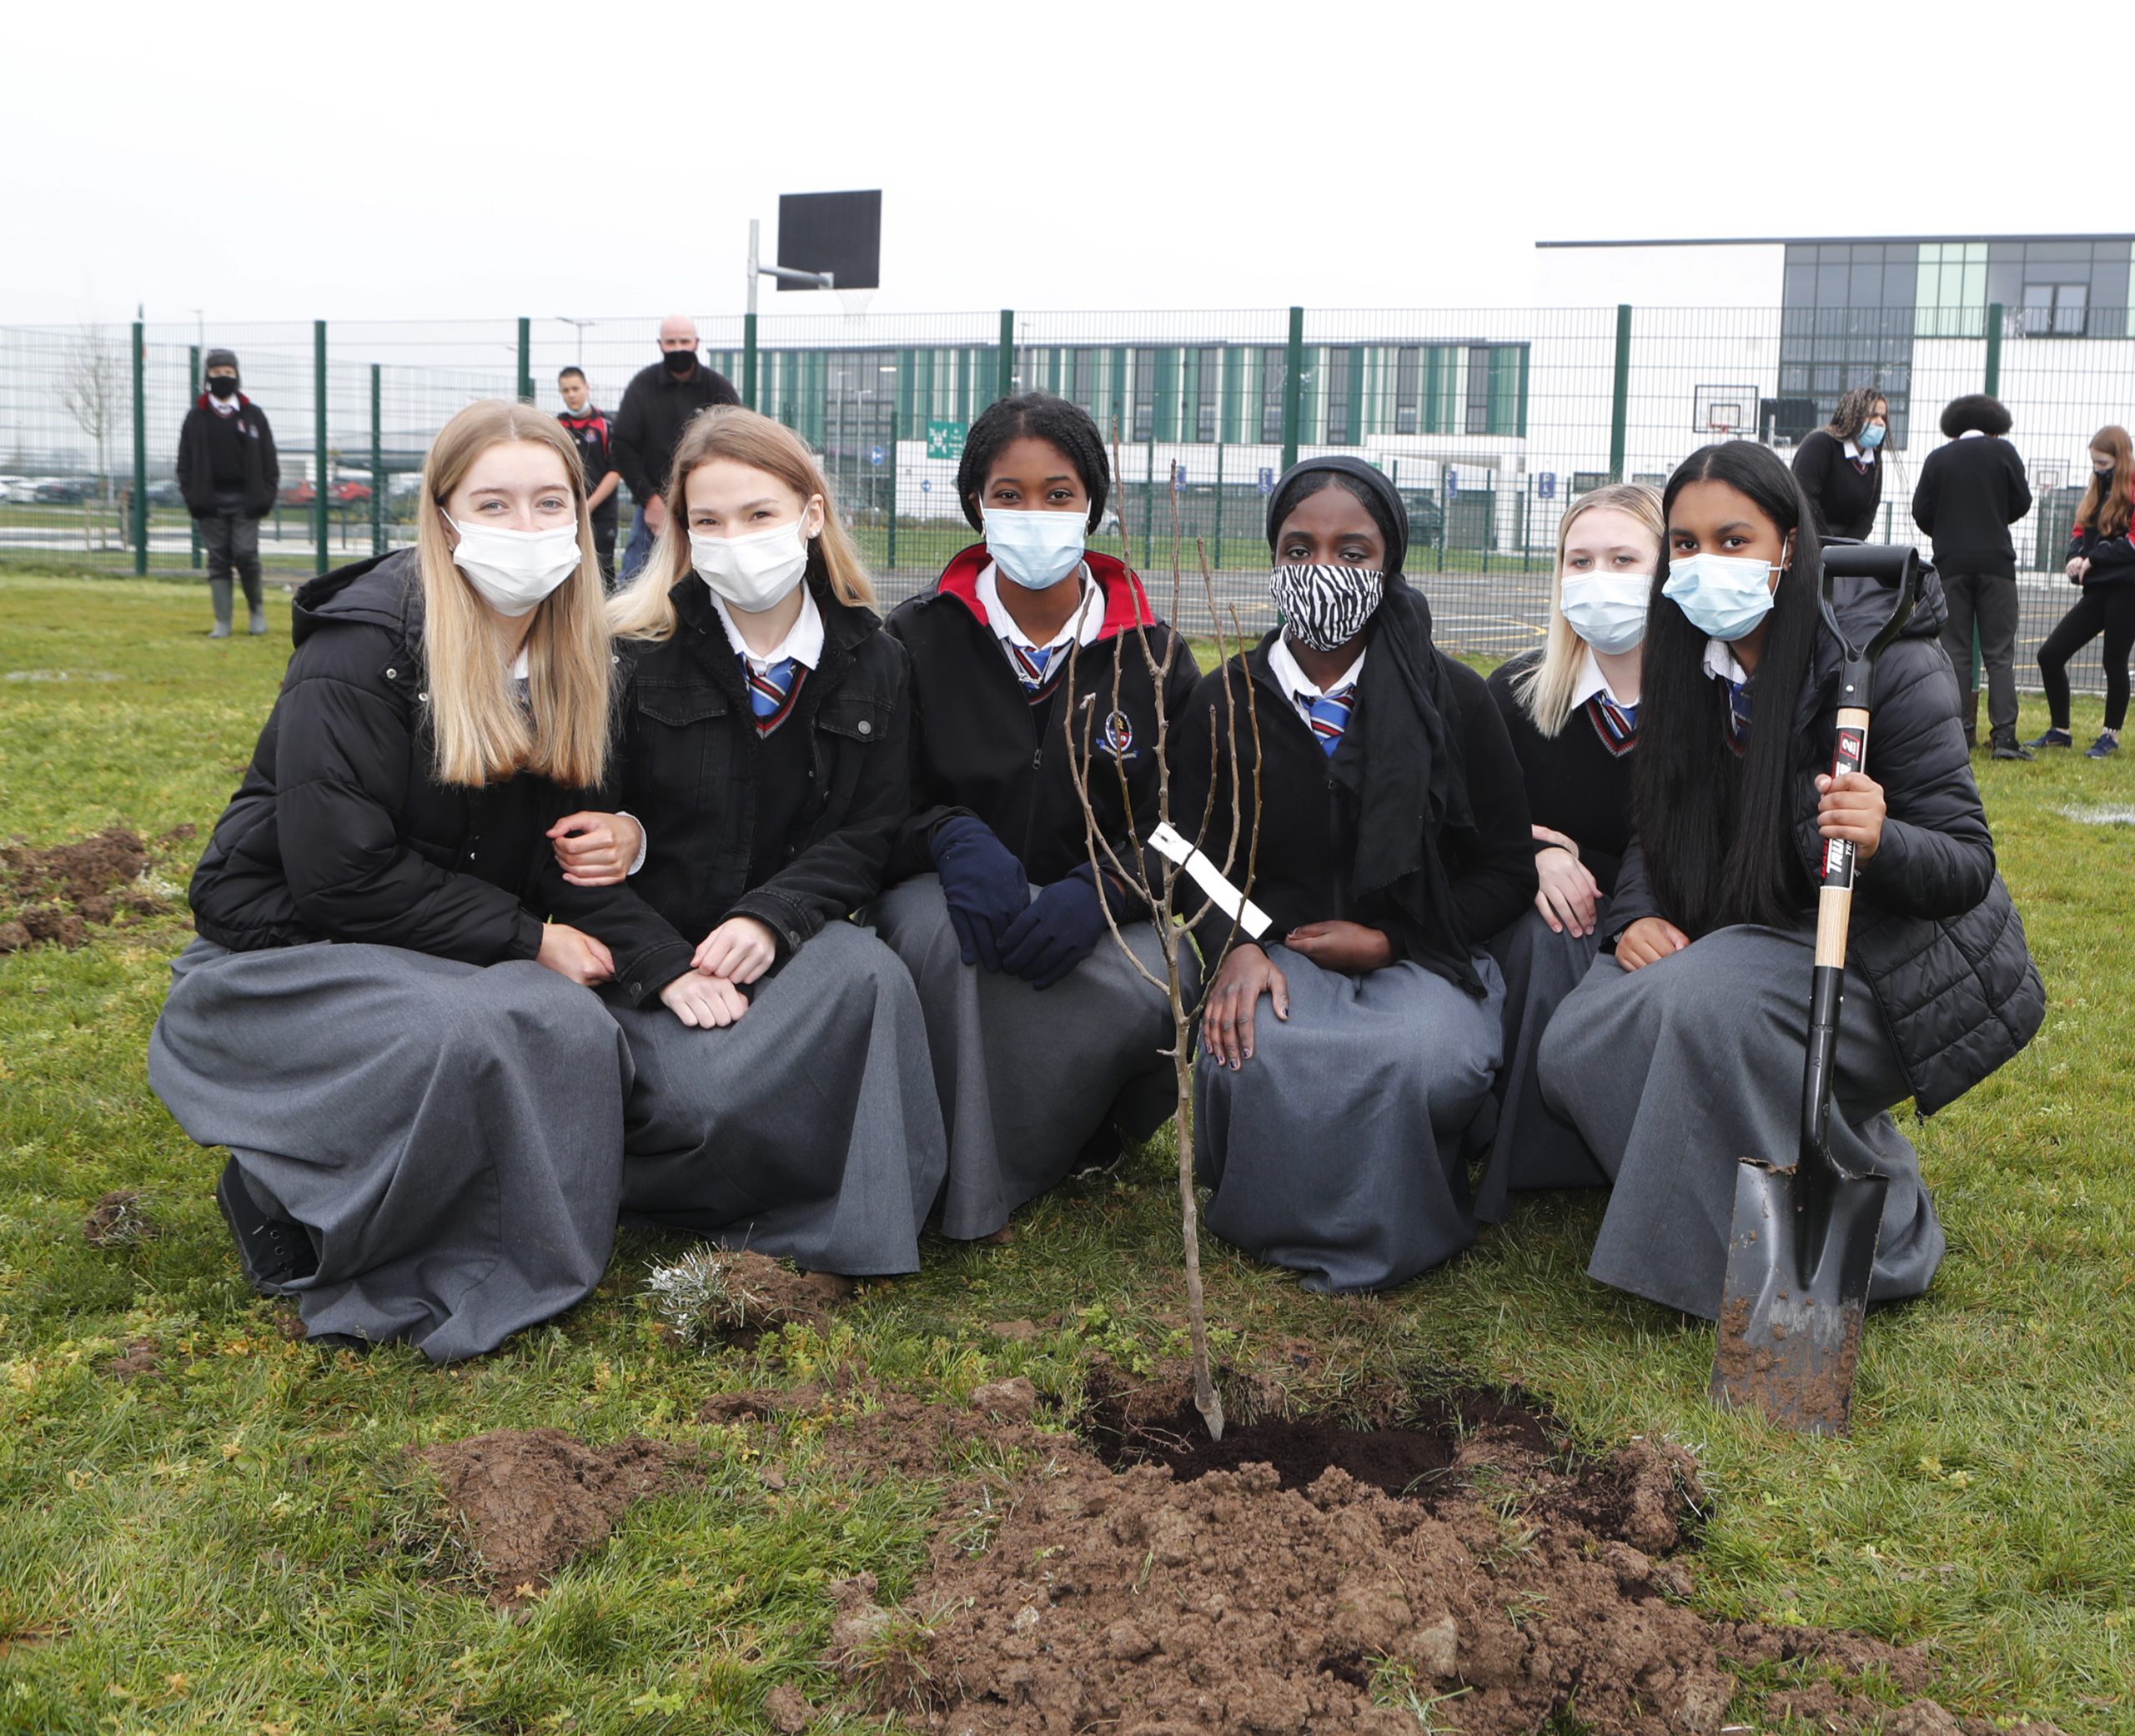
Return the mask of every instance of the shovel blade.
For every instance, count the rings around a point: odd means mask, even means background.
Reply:
[[[1806,1433],[1839,1434],[1847,1428],[1861,1333],[1888,1182],[1885,1177],[1831,1174],[1819,1200],[1807,1197],[1799,1165],[1783,1168],[1746,1157],[1740,1162],[1711,1392],[1713,1401],[1724,1408],[1755,1407],[1781,1426]]]

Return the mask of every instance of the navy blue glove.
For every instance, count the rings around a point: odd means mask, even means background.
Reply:
[[[931,850],[964,963],[997,972],[1001,968],[1003,931],[1023,914],[1030,902],[1028,882],[1022,864],[982,820],[969,815],[955,815],[941,822],[932,832]]]
[[[1098,888],[1101,883],[1117,916],[1123,914],[1124,898],[1107,882],[1099,882],[1091,865],[1084,862],[1062,880],[1044,887],[1001,937],[1002,968],[1042,991],[1056,984],[1092,953],[1108,927]]]

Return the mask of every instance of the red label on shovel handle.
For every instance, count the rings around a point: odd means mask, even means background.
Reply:
[[[1851,888],[1856,863],[1855,845],[1846,839],[1825,840],[1821,882],[1825,887]],[[1861,771],[1865,762],[1866,728],[1861,726],[1841,726],[1836,730],[1832,768],[1833,777],[1848,771]]]

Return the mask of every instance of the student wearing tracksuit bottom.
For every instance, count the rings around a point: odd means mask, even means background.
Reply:
[[[972,1240],[1002,1231],[1012,1212],[1077,1170],[1109,1163],[1125,1141],[1144,1139],[1173,1112],[1168,998],[1142,974],[1165,977],[1164,952],[1140,902],[1111,866],[1095,867],[1070,761],[1088,741],[1097,831],[1123,861],[1133,862],[1156,816],[1158,717],[1176,715],[1197,674],[1187,645],[1157,616],[1137,574],[1086,544],[1103,513],[1111,474],[1103,442],[1088,415],[1060,399],[1034,393],[996,403],[970,429],[957,482],[967,518],[985,540],[956,556],[933,590],[897,608],[887,629],[910,654],[913,697],[912,806],[872,921],[912,971],[922,1001],[950,1156],[941,1224],[945,1235]],[[1123,954],[1111,923],[1134,951]]]
[[[874,896],[909,805],[907,659],[872,610],[872,590],[815,459],[796,434],[737,405],[704,410],[683,429],[666,489],[668,519],[646,567],[609,605],[630,682],[605,805],[567,816],[552,830],[559,865],[572,882],[611,883],[621,913],[603,918],[615,971],[605,994],[635,1071],[623,1123],[623,1211],[826,1272],[866,1277],[916,1271],[919,1232],[941,1184],[947,1156],[918,997],[898,957],[850,917]]]

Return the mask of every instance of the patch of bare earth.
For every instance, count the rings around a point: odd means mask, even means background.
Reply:
[[[696,1480],[681,1451],[662,1442],[633,1437],[610,1447],[594,1447],[555,1428],[508,1430],[429,1446],[415,1454],[437,1475],[446,1498],[464,1523],[487,1573],[494,1602],[510,1607],[536,1594],[563,1565],[605,1541],[620,1516],[637,1503]]]
[[[1957,1718],[1922,1695],[1934,1672],[1923,1653],[1853,1634],[1709,1618],[1693,1610],[1690,1524],[1701,1499],[1691,1458],[1680,1448],[1640,1440],[1598,1459],[1575,1453],[1554,1420],[1515,1394],[1455,1392],[1376,1428],[1353,1429],[1268,1415],[1211,1444],[1176,1384],[1099,1393],[1081,1440],[1035,1427],[1028,1382],[982,1387],[971,1409],[890,1398],[841,1421],[825,1448],[847,1467],[920,1474],[969,1460],[973,1442],[1024,1453],[1035,1469],[1007,1482],[966,1477],[947,1490],[927,1569],[898,1605],[884,1607],[867,1578],[841,1583],[828,1662],[883,1710],[947,1736],[999,1732],[1118,1736],[1353,1732],[1415,1736],[1419,1711],[1461,1736],[1525,1736],[1567,1711],[1596,1736],[1719,1736],[1744,1671],[1758,1664],[1799,1663],[1806,1685],[1765,1695],[1767,1717],[1795,1713],[1825,1729],[1919,1736],[2002,1736],[1987,1721]],[[776,1416],[785,1401],[733,1394],[719,1421]]]
[[[164,848],[193,838],[197,829],[188,823],[159,836],[152,846],[128,828],[113,827],[71,843],[38,849],[18,838],[0,845],[0,953],[12,952],[39,942],[74,949],[86,944],[91,926],[108,926],[162,914],[168,903],[138,883],[153,848]]]

